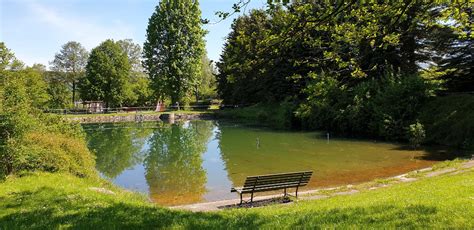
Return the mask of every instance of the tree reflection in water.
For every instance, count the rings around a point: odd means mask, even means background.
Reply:
[[[96,153],[96,168],[105,176],[111,179],[115,178],[125,170],[143,161],[144,154],[141,150],[144,144],[153,130],[139,123],[134,124],[128,123],[118,123],[116,124],[104,124],[88,125],[86,129],[89,148]]]
[[[149,140],[150,148],[146,155],[144,163],[147,172],[145,176],[149,186],[151,199],[157,203],[165,205],[177,205],[197,202],[201,201],[203,196],[206,192],[206,172],[202,165],[203,161],[202,155],[206,150],[206,146],[211,136],[214,125],[212,121],[189,121],[187,122],[168,125],[162,124],[165,126],[171,126],[155,130],[152,136]]]

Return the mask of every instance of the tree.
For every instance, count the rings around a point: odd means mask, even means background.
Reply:
[[[127,105],[131,105],[142,106],[146,104],[150,101],[150,97],[152,93],[150,87],[150,80],[148,76],[144,71],[142,64],[141,56],[142,52],[142,48],[137,44],[133,43],[132,39],[125,39],[117,41],[117,42],[121,47],[123,51],[127,56],[131,67],[129,82],[131,87],[130,94],[126,96],[125,103]]]
[[[438,72],[444,82],[445,82],[446,90],[453,92],[474,92],[474,74],[471,69],[474,65],[474,56],[473,58],[474,49],[472,45],[473,41],[472,28],[473,17],[472,12],[472,5],[467,2],[458,2],[449,6],[447,16],[444,20],[446,22],[456,22],[453,26],[449,25],[440,25],[435,32],[433,37],[432,48],[437,51],[439,55],[435,61]]]
[[[23,62],[22,62],[16,58],[14,54],[11,50],[7,48],[4,42],[0,42],[0,72],[4,71],[5,70],[18,70],[23,68],[24,66]]]
[[[192,94],[194,88],[197,83],[197,79],[200,74],[201,63],[204,47],[203,37],[205,32],[201,27],[201,13],[198,0],[182,0],[178,1],[170,0],[162,0],[159,4],[149,20],[144,48],[144,66],[151,79],[151,85],[157,99],[164,99],[168,96],[173,103],[187,101]]]
[[[113,106],[121,106],[130,90],[130,86],[128,80],[131,68],[126,55],[118,44],[110,39],[103,42],[97,47],[92,50],[86,66],[86,76],[79,81],[79,92],[80,90],[82,100],[101,100],[105,102],[106,107]]]
[[[76,90],[76,86],[79,80],[84,73],[84,69],[86,65],[88,57],[88,52],[79,42],[71,41],[63,45],[59,53],[56,53],[54,59],[50,64],[52,66],[52,70],[65,73],[66,82],[70,85],[72,92],[72,102],[74,105]]]
[[[139,44],[135,44],[132,39],[125,39],[117,41],[117,44],[120,46],[127,56],[130,64],[131,66],[131,71],[134,72],[142,72],[144,71],[141,61],[142,63],[141,57],[142,53],[142,49]]]
[[[70,107],[73,105],[70,99],[71,92],[69,88],[63,73],[55,71],[44,71],[44,77],[46,81],[48,86],[47,91],[50,96],[49,104],[49,108],[58,109],[62,109]]]
[[[216,76],[214,63],[208,58],[206,52],[202,55],[201,64],[201,68],[200,75],[198,78],[198,84],[196,84],[196,89],[195,93],[196,97],[196,100],[207,98],[211,98],[216,96]]]

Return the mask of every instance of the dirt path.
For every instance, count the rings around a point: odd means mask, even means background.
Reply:
[[[281,194],[274,195],[258,196],[254,198],[254,202],[252,204],[248,204],[239,205],[240,199],[225,200],[219,201],[193,204],[170,207],[172,209],[176,209],[187,210],[197,212],[219,211],[231,208],[256,208],[272,204],[289,205],[300,200],[311,200],[324,199],[335,196],[350,195],[358,193],[361,191],[372,190],[391,186],[400,183],[406,183],[418,180],[418,179],[443,175],[448,174],[455,174],[463,172],[474,167],[474,159],[471,160],[456,166],[440,168],[439,169],[427,168],[410,172],[408,173],[397,176],[358,185],[348,185],[331,188],[305,191],[299,192],[299,196],[298,199],[284,199]]]

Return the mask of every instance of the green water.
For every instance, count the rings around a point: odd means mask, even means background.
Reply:
[[[97,168],[101,175],[121,187],[148,194],[154,202],[165,205],[176,205],[236,198],[236,194],[230,193],[230,187],[241,185],[247,176],[264,174],[310,170],[314,171],[310,184],[304,189],[310,189],[365,182],[376,178],[392,176],[431,165],[435,162],[430,159],[438,150],[423,150],[413,151],[396,144],[344,139],[327,139],[325,134],[314,132],[286,132],[247,127],[232,123],[213,121],[190,121],[174,124],[167,124],[160,122],[105,124],[89,124],[83,126],[87,133],[89,146],[96,154]]]

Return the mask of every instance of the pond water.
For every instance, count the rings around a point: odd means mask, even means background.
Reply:
[[[171,124],[159,122],[105,124],[88,124],[83,126],[86,131],[89,146],[96,154],[97,168],[101,175],[117,185],[127,189],[148,194],[151,200],[162,205],[176,205],[238,198],[237,194],[229,192],[231,187],[241,185],[247,176],[274,173],[310,170],[314,172],[311,181],[303,190],[364,182],[377,178],[392,176],[432,165],[435,161],[429,157],[436,151],[426,150],[413,151],[396,144],[346,139],[330,139],[318,132],[301,132],[277,131],[260,128],[253,128],[227,122],[203,120],[198,120]]]

